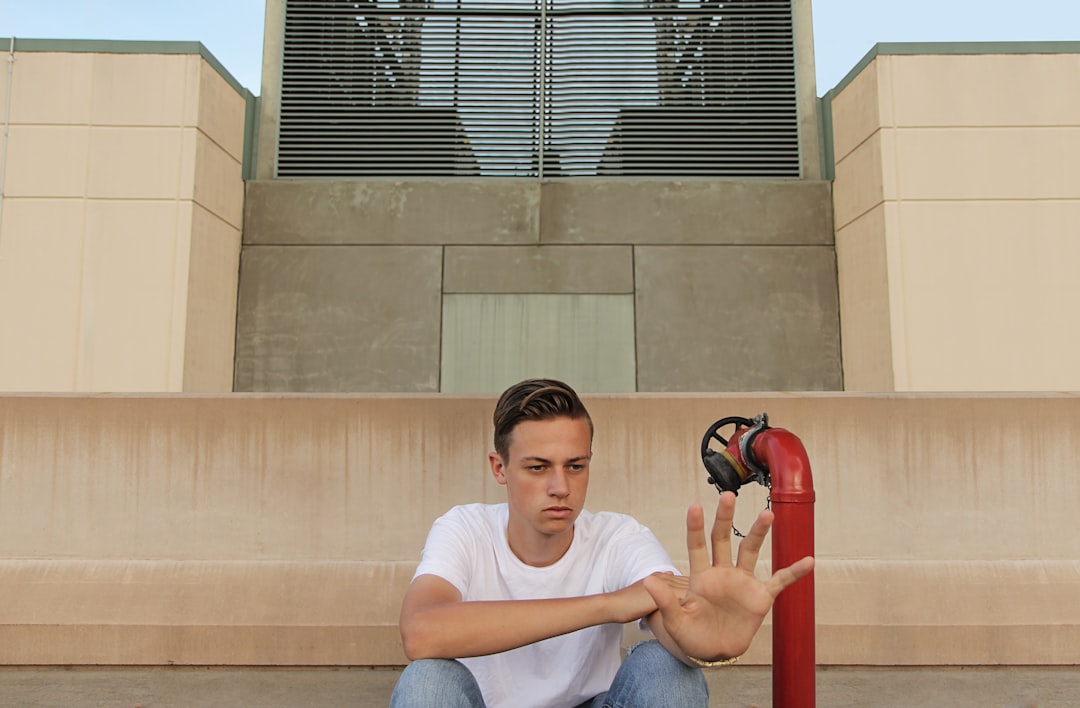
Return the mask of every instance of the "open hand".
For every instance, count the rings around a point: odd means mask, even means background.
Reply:
[[[740,655],[745,652],[780,592],[812,571],[815,561],[810,555],[785,568],[777,570],[768,581],[759,580],[754,573],[760,550],[773,520],[772,511],[762,511],[739,546],[737,560],[733,564],[731,550],[731,528],[735,506],[735,494],[726,491],[720,497],[711,533],[711,557],[704,535],[704,515],[700,504],[691,506],[687,514],[687,544],[690,568],[688,591],[682,597],[667,583],[655,577],[645,579],[645,587],[658,607],[665,630],[686,654],[704,660],[712,660]]]

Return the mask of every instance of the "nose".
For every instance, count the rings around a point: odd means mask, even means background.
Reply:
[[[552,472],[549,481],[549,495],[561,499],[567,498],[570,492],[566,472],[557,466]]]

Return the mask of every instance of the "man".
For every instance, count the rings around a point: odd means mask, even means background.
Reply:
[[[730,663],[746,650],[780,590],[812,571],[814,559],[806,557],[763,582],[752,573],[773,515],[764,510],[740,545],[736,564],[731,562],[730,531],[734,510],[734,494],[721,494],[712,531],[712,556],[705,543],[703,509],[695,504],[686,515],[690,577],[680,577],[654,535],[627,515],[584,511],[592,451],[593,423],[576,393],[563,382],[535,378],[514,385],[502,394],[494,411],[494,451],[488,455],[492,474],[508,491],[506,504],[457,506],[434,523],[401,610],[400,626],[405,652],[412,662],[403,672],[391,700],[392,708],[419,706],[499,707],[708,706],[708,691],[700,667]],[[620,666],[622,623],[642,619],[656,639],[635,646]]]

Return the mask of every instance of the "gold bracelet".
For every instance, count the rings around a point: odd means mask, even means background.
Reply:
[[[741,655],[719,660],[711,661],[706,661],[687,655],[687,658],[697,666],[703,668],[711,668],[730,665],[738,662],[741,657]]]

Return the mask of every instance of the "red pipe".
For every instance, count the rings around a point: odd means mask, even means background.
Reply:
[[[806,556],[814,556],[814,508],[815,496],[808,456],[799,438],[784,429],[764,428],[753,437],[749,446],[757,466],[768,470],[771,480],[770,499],[775,518],[772,530],[772,566],[774,570],[786,567]],[[785,589],[777,598],[773,607],[773,705],[782,708],[814,708],[816,699],[815,614],[814,577],[812,573]],[[745,468],[753,468],[742,457],[738,439],[750,429],[737,430],[726,450]]]

